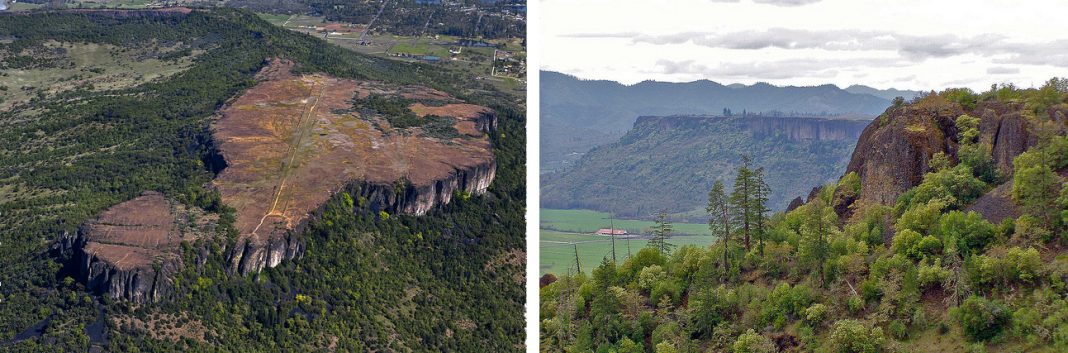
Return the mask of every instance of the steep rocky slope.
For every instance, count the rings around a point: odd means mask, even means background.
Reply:
[[[752,156],[754,167],[763,167],[772,192],[768,206],[776,210],[786,207],[791,197],[809,190],[812,185],[830,181],[841,174],[855,140],[867,123],[863,121],[820,119],[816,118],[675,116],[659,117],[638,117],[633,129],[617,142],[594,149],[565,172],[543,176],[542,205],[551,208],[585,208],[609,211],[625,217],[646,217],[660,209],[680,213],[688,213],[696,221],[701,221],[708,188],[718,179],[731,185],[734,171],[743,153]]]
[[[844,214],[864,203],[892,205],[902,193],[920,183],[924,175],[931,170],[930,162],[935,153],[944,152],[952,161],[956,161],[959,147],[958,131],[954,120],[966,113],[979,119],[980,142],[990,145],[993,159],[1002,176],[1012,175],[1014,158],[1036,144],[1043,130],[1060,132],[1068,120],[1064,108],[1051,108],[1043,112],[1050,118],[1044,122],[1025,115],[1024,102],[1001,102],[989,100],[980,102],[971,110],[936,95],[931,95],[912,104],[893,106],[864,129],[858,141],[845,173],[856,172],[861,179],[861,189],[856,198],[838,198],[834,207]],[[988,195],[977,202],[984,203],[1009,200],[1008,193],[1012,185],[1002,185],[990,191]],[[1016,214],[1011,209],[1004,209],[988,216],[999,219]]]
[[[496,127],[496,116],[488,108],[467,104],[442,92],[419,86],[396,86],[374,81],[343,80],[319,74],[294,76],[291,62],[275,60],[259,74],[261,82],[225,107],[214,124],[214,137],[227,166],[213,182],[224,202],[237,210],[235,225],[240,235],[231,257],[231,270],[242,273],[254,272],[300,255],[303,250],[302,242],[296,236],[310,216],[332,195],[347,187],[355,202],[376,212],[422,215],[439,205],[447,204],[455,194],[478,194],[485,191],[494,178],[496,167],[486,133]],[[408,113],[410,121],[399,119]],[[442,120],[447,126],[434,125]]]
[[[115,205],[81,226],[76,233],[64,235],[57,244],[58,250],[69,259],[68,268],[91,291],[114,298],[140,303],[159,301],[171,293],[174,285],[173,275],[184,266],[181,254],[181,244],[201,238],[214,236],[217,216],[167,199],[159,192],[146,192],[137,198]]]

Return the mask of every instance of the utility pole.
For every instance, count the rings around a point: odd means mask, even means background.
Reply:
[[[614,218],[610,218],[610,235],[612,239],[612,249],[613,263],[617,263],[616,252],[615,234],[614,223]]]
[[[582,272],[579,260],[579,256],[577,248],[577,243],[571,243],[574,247],[575,261],[577,272],[580,273]]]

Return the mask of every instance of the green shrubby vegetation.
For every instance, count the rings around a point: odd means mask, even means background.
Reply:
[[[523,248],[525,184],[524,115],[503,95],[471,89],[473,80],[441,73],[427,66],[394,62],[353,53],[311,37],[275,27],[243,10],[213,9],[195,11],[186,16],[119,16],[59,12],[0,16],[0,36],[18,38],[10,43],[0,43],[0,53],[16,53],[49,41],[99,43],[134,48],[156,41],[189,41],[203,44],[204,51],[187,70],[170,77],[115,91],[75,91],[38,98],[0,114],[0,204],[0,231],[4,236],[0,259],[0,350],[55,352],[89,350],[91,343],[108,351],[320,351],[333,347],[340,351],[398,350],[513,351],[523,337],[523,283],[512,278],[523,269],[497,260],[506,252]],[[495,181],[486,195],[461,199],[424,217],[396,215],[382,217],[363,208],[366,201],[341,192],[333,197],[302,235],[307,247],[304,257],[250,276],[230,274],[225,249],[233,248],[233,211],[220,203],[218,194],[204,187],[221,168],[210,142],[209,119],[229,98],[256,83],[254,75],[274,56],[296,61],[300,71],[429,86],[498,111],[500,130],[490,135],[498,167]],[[221,232],[231,236],[203,241],[183,247],[186,266],[175,278],[175,297],[162,304],[135,306],[87,295],[84,285],[70,279],[48,251],[52,240],[110,206],[137,196],[144,190],[158,190],[179,201],[219,213]],[[142,319],[161,314],[181,316],[206,328],[204,341],[186,338],[175,341],[157,339],[145,331],[120,326],[108,319],[121,316]],[[43,336],[10,343],[18,333],[40,322],[45,326]],[[100,311],[107,313],[98,327],[107,331],[106,344],[92,329]]]
[[[746,212],[721,182],[714,184],[709,195],[709,226],[719,240],[707,248],[685,247],[668,252],[646,247],[636,257],[603,262],[600,271],[619,273],[607,285],[617,289],[616,295],[638,303],[618,312],[583,305],[602,293],[593,289],[583,302],[559,294],[576,291],[583,276],[566,276],[542,289],[542,327],[557,334],[543,337],[543,351],[612,351],[626,342],[630,350],[636,343],[648,352],[669,349],[694,352],[755,352],[791,350],[811,352],[1001,351],[1060,351],[1068,348],[1068,256],[1061,255],[1068,218],[1068,187],[1058,172],[1068,166],[1068,138],[1053,133],[1013,161],[1014,173],[997,169],[989,145],[979,139],[977,118],[965,114],[955,120],[960,145],[956,156],[934,155],[929,173],[892,206],[860,205],[846,222],[839,219],[834,207],[836,198],[849,198],[861,190],[860,179],[852,173],[825,187],[807,203],[788,212],[764,216],[748,231],[764,241],[763,247],[744,245]],[[963,89],[940,92],[938,98],[969,110],[980,104],[998,101],[1025,104],[1039,123],[1045,118],[1036,107],[1050,107],[1068,102],[1068,88],[1064,80],[1055,80],[1034,91],[1002,85],[982,94]],[[968,207],[1000,183],[1013,182],[1012,197],[1023,214],[994,224]],[[632,328],[614,336],[610,333],[585,337],[584,324],[601,322],[598,315],[614,315]],[[646,287],[666,280],[672,284],[670,295],[652,299]],[[565,308],[575,326],[557,325]],[[737,172],[740,181],[752,172]]]

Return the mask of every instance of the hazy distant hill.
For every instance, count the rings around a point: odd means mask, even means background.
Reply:
[[[737,115],[744,111],[769,113],[776,110],[790,116],[840,115],[836,118],[869,119],[881,113],[890,103],[890,99],[868,94],[852,93],[832,85],[808,87],[780,87],[762,83],[747,86],[736,84],[728,86],[706,80],[684,83],[672,83],[647,81],[627,86],[614,81],[594,80],[582,80],[565,74],[543,71],[541,75],[541,159],[543,172],[557,170],[595,146],[611,142],[625,133],[639,116],[688,114],[721,115],[726,107]]]
[[[924,92],[919,91],[903,90],[894,89],[893,88],[882,90],[862,85],[852,85],[844,89],[848,92],[858,94],[867,94],[886,99],[891,100],[897,97],[902,97],[907,100],[911,100]]]
[[[741,155],[746,153],[752,157],[754,167],[764,167],[767,182],[772,190],[768,204],[773,210],[783,210],[791,198],[807,194],[813,186],[837,179],[845,168],[858,137],[869,121],[786,117],[728,117],[675,116],[659,117],[639,117],[632,129],[618,141],[594,148],[563,172],[543,175],[542,206],[548,208],[581,208],[609,211],[623,217],[647,217],[660,208],[672,213],[683,213],[703,209],[709,189],[717,178],[730,185]],[[693,220],[704,220],[708,217],[695,211]]]

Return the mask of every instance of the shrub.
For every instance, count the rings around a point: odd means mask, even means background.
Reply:
[[[765,323],[770,324],[774,324],[779,327],[786,324],[790,319],[801,317],[807,307],[815,301],[815,294],[810,288],[802,284],[791,287],[788,283],[782,283],[769,293],[765,301],[761,316]]]
[[[821,303],[816,303],[806,309],[804,315],[805,322],[812,326],[816,327],[820,326],[827,316],[828,308],[827,306]]]
[[[619,342],[617,352],[620,353],[644,353],[644,348],[640,343],[636,343],[628,337],[625,337]]]
[[[966,253],[981,252],[990,244],[994,242],[996,234],[995,230],[995,226],[985,219],[979,214],[973,211],[966,213],[959,211],[951,211],[940,217],[937,228],[937,232],[946,243],[955,242],[958,250]]]
[[[753,329],[748,329],[745,333],[741,334],[732,346],[732,351],[735,353],[774,353],[778,351],[776,345],[768,338],[756,333]]]
[[[894,236],[892,242],[892,251],[899,254],[908,255],[909,252],[919,241],[922,235],[910,229],[904,229],[897,232]]]
[[[983,297],[973,295],[967,298],[958,308],[954,309],[954,315],[957,319],[962,327],[965,338],[973,342],[989,340],[1002,332],[1011,322],[1011,312],[999,303],[991,301]]]
[[[905,324],[898,320],[893,320],[888,326],[889,332],[891,336],[896,339],[901,340],[906,339],[908,335],[908,330]]]
[[[921,264],[918,270],[918,277],[920,288],[930,288],[936,286],[940,286],[949,278],[950,274],[949,270],[941,266],[941,262],[940,259],[935,259],[933,264]]]
[[[638,278],[638,288],[645,290],[651,290],[655,284],[667,277],[666,273],[660,265],[653,265],[641,269]]]
[[[858,313],[863,310],[865,305],[864,300],[859,297],[860,296],[850,296],[847,300],[847,309],[850,313],[854,314]]]
[[[1037,279],[1042,268],[1042,261],[1037,250],[1033,248],[1024,249],[1017,247],[1009,248],[1003,255],[981,255],[974,258],[978,274],[977,282],[984,285],[1023,283],[1030,283]]]
[[[833,327],[828,344],[831,352],[848,353],[873,353],[886,351],[887,340],[881,328],[877,327],[872,327],[865,323],[857,320],[846,319],[836,322]]]

